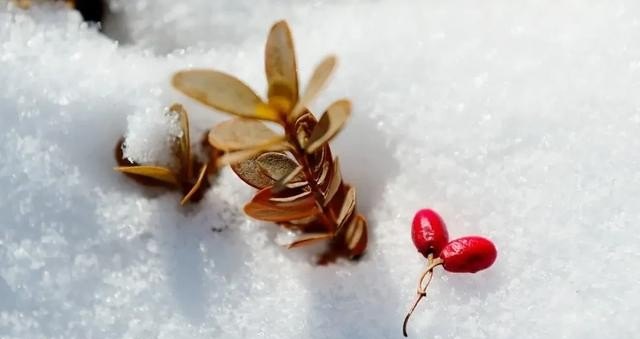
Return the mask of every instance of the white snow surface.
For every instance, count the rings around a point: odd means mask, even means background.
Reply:
[[[59,4],[38,5],[26,12],[0,0],[0,277],[0,338],[279,338],[401,338],[401,321],[415,294],[416,279],[426,263],[410,242],[409,225],[415,210],[431,206],[444,216],[452,237],[479,233],[495,241],[500,255],[492,268],[475,274],[451,274],[438,269],[427,298],[414,315],[408,329],[412,338],[633,338],[640,330],[640,212],[640,3],[634,0],[578,1],[393,1],[252,1],[168,0],[112,2],[113,16],[104,29],[120,43],[81,23],[79,15]],[[359,189],[359,207],[369,220],[371,243],[363,260],[318,267],[313,264],[315,249],[285,250],[277,226],[247,219],[240,208],[254,192],[226,169],[198,205],[178,207],[179,193],[141,187],[113,170],[115,142],[128,131],[142,137],[129,139],[142,157],[160,161],[162,139],[173,133],[163,114],[172,102],[182,102],[190,112],[194,137],[227,116],[204,107],[174,91],[168,82],[173,71],[190,67],[209,67],[234,74],[264,95],[263,47],[270,24],[282,18],[289,20],[295,38],[302,83],[322,56],[333,53],[341,59],[335,78],[313,107],[318,112],[333,100],[347,96],[354,104],[353,118],[334,144],[334,153],[340,157],[345,178]]]

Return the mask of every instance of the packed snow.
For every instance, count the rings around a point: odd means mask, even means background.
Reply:
[[[414,297],[417,278],[426,263],[413,247],[408,230],[415,210],[430,206],[442,214],[453,238],[477,233],[493,239],[500,253],[494,267],[476,274],[451,274],[437,268],[428,296],[409,322],[410,338],[633,338],[640,330],[640,212],[640,4],[636,1],[442,1],[348,0],[306,1],[114,0],[102,34],[61,3],[41,3],[26,11],[0,0],[0,286],[0,338],[167,338],[400,338],[403,317]],[[333,144],[347,181],[359,189],[359,208],[369,220],[371,242],[366,255],[358,262],[343,261],[322,268],[313,264],[318,248],[287,250],[282,246],[292,236],[273,225],[247,219],[240,209],[254,192],[226,168],[199,204],[179,207],[180,193],[141,186],[115,171],[114,149],[119,137],[127,136],[129,156],[145,162],[166,162],[167,140],[181,133],[167,107],[178,101],[189,110],[194,143],[213,124],[228,118],[179,94],[168,82],[174,70],[204,66],[234,74],[264,95],[263,48],[269,26],[278,19],[287,19],[294,34],[302,84],[323,56],[334,53],[340,60],[337,74],[312,108],[318,113],[334,100],[348,96],[354,105],[353,118]]]

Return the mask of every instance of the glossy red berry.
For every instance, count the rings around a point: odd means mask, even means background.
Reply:
[[[449,238],[447,229],[445,224],[441,217],[434,211],[430,209],[420,209],[415,215],[412,224],[411,234],[413,242],[417,249],[423,256],[427,257],[431,254],[438,256],[447,243]]]
[[[442,259],[444,269],[451,272],[464,273],[474,273],[487,268],[493,264],[497,257],[497,252],[496,248],[492,242],[485,238],[477,236],[469,236],[453,240],[445,246],[440,253],[440,258]]]

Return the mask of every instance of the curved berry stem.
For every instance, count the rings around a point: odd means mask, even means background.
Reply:
[[[433,269],[438,266],[443,264],[442,259],[438,258],[434,259],[433,254],[429,254],[428,258],[428,263],[427,267],[423,273],[422,273],[418,282],[417,297],[415,301],[406,316],[403,322],[403,336],[408,337],[406,329],[410,317],[419,303],[426,295],[426,291],[432,280],[433,276]]]

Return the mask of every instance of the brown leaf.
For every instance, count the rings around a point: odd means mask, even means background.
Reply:
[[[279,135],[268,127],[263,122],[255,120],[239,118],[235,118],[218,124],[211,129],[208,136],[209,141],[214,147],[228,152],[253,148],[275,143],[284,139],[284,137]]]
[[[263,145],[259,147],[253,148],[227,153],[219,157],[216,162],[217,166],[219,167],[244,161],[248,159],[252,158],[261,153],[271,151],[282,151],[290,149],[291,145],[285,141],[278,141],[272,144]]]
[[[179,204],[183,205],[190,200],[192,196],[196,193],[203,183],[204,180],[207,172],[207,164],[205,164],[201,166],[201,167],[196,181],[189,191],[183,198]]]
[[[333,72],[337,61],[335,56],[328,56],[318,65],[314,71],[304,92],[292,110],[289,116],[289,121],[292,121],[299,117],[313,101],[324,87]]]
[[[123,173],[141,176],[157,180],[174,185],[178,186],[179,182],[175,175],[168,168],[156,166],[150,166],[143,165],[139,166],[134,166],[114,167],[115,170]]]
[[[324,193],[325,202],[325,206],[329,204],[339,189],[342,183],[342,179],[338,158],[336,158],[333,163],[332,173],[330,179],[329,183],[325,192]]]
[[[279,116],[277,112],[269,109],[267,105],[245,84],[233,76],[220,72],[212,70],[207,70],[197,69],[195,70],[180,71],[173,76],[172,83],[174,87],[190,97],[204,104],[225,112],[241,116],[247,118],[279,121]]]
[[[344,238],[345,244],[350,253],[352,257],[361,255],[364,251],[366,247],[367,243],[367,224],[366,220],[362,215],[358,214],[349,225],[345,231]]]
[[[257,157],[256,161],[263,173],[274,180],[277,181],[281,180],[289,175],[300,166],[294,160],[283,153],[277,152],[266,152]],[[300,181],[304,180],[304,176],[296,174],[288,181]]]
[[[314,197],[308,192],[295,197],[285,198],[278,198],[274,197],[271,188],[267,187],[257,193],[254,197],[244,208],[245,213],[254,218],[265,221],[280,222],[286,222],[292,220],[303,219],[317,214],[318,212]]]
[[[305,151],[310,154],[314,152],[319,148],[331,140],[340,130],[350,115],[351,105],[348,100],[339,100],[332,104],[322,116],[320,120],[313,130],[305,146]]]
[[[180,159],[181,172],[186,176],[182,179],[190,180],[193,176],[193,172],[191,152],[189,124],[188,115],[186,111],[182,105],[178,104],[175,104],[170,107],[170,111],[178,113],[181,125],[182,135],[178,141],[178,155]]]
[[[336,220],[337,229],[339,230],[343,225],[350,215],[354,212],[356,204],[356,192],[355,188],[351,187],[347,192],[344,199],[340,212]]]
[[[300,247],[311,244],[318,241],[330,239],[334,237],[334,233],[314,233],[310,234],[307,234],[299,237],[287,246],[291,249]]]
[[[255,188],[261,189],[270,186],[272,186],[276,181],[269,177],[262,172],[254,157],[237,163],[231,164],[232,170],[246,183]]]
[[[270,105],[274,98],[282,98],[289,102],[288,112],[298,100],[298,84],[296,60],[292,37],[288,25],[285,21],[280,21],[272,26],[268,38],[265,49],[265,67],[268,83],[268,94]]]
[[[305,179],[301,175],[303,168],[302,166],[297,166],[299,167],[294,168],[291,172],[281,178],[273,185],[272,190],[275,192],[280,192],[288,188],[298,188],[303,187],[309,184],[305,181],[300,181]],[[299,181],[294,181],[297,177]]]
[[[317,172],[316,174],[317,175],[316,183],[321,187],[327,186],[325,184],[327,181],[327,177],[329,176],[330,164],[329,162],[325,162],[320,165],[322,165],[321,169],[323,169],[319,172],[319,176]]]

